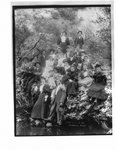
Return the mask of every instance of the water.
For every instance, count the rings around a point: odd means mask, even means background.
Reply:
[[[73,126],[51,127],[52,128],[44,127],[32,127],[28,121],[25,122],[21,121],[16,123],[16,135],[25,136],[59,136],[74,135],[102,135],[106,134],[106,131],[105,130],[101,128],[96,126],[97,127],[88,126],[90,127],[84,126]]]

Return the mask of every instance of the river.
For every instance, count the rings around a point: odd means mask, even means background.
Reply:
[[[106,131],[103,129],[97,126],[96,127],[90,126],[88,127],[84,125],[82,126],[67,126],[57,127],[57,126],[49,128],[47,127],[32,127],[28,121],[19,121],[21,122],[17,122],[16,125],[15,130],[16,128],[16,136],[64,136],[68,135],[66,136],[75,135],[102,135],[106,134]]]

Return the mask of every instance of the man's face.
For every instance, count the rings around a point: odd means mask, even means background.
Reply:
[[[80,36],[82,36],[82,33],[80,32],[77,34]]]

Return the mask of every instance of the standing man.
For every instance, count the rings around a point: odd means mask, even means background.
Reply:
[[[82,49],[84,44],[84,37],[83,39],[82,31],[78,31],[77,35],[78,33],[78,35],[75,40],[74,43],[76,48]]]

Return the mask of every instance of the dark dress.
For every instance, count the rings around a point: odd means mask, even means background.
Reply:
[[[80,37],[77,37],[74,42],[76,48],[78,45],[80,49],[82,49],[84,42],[84,41],[83,37],[79,38]]]
[[[32,110],[31,117],[32,118],[39,119],[43,119],[48,117],[49,111],[50,97],[50,92],[49,87],[45,85],[43,88],[43,92],[39,95],[39,97],[34,106]],[[46,101],[44,100],[47,99]]]
[[[107,94],[106,94],[104,89],[105,89],[106,84],[107,80],[106,76],[101,72],[97,73],[96,72],[93,76],[93,80],[94,78],[93,82],[88,91],[88,96],[90,96],[90,97],[99,99],[104,100],[107,98]]]
[[[70,43],[69,38],[66,38],[65,42],[62,42],[61,37],[59,37],[57,43],[59,45],[60,45],[62,53],[66,54],[64,53],[66,53],[67,46],[71,44]]]
[[[69,69],[67,75],[69,79],[69,83],[68,81],[67,88],[67,93],[66,91],[67,95],[67,96],[72,95],[76,96],[78,91],[78,70],[72,71]],[[70,82],[71,79],[73,81]]]
[[[67,63],[70,65],[74,64],[74,62],[75,64],[77,60],[74,56],[71,60],[71,58],[67,58]]]

